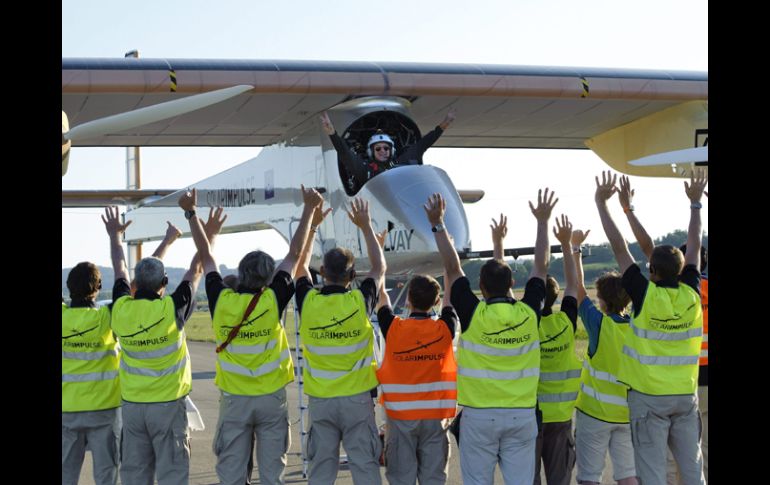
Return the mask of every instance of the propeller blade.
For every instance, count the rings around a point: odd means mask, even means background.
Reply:
[[[708,161],[708,146],[692,148],[660,153],[644,157],[634,160],[628,162],[629,165],[636,166],[645,166],[666,165],[688,163],[697,163],[705,162],[706,165]]]
[[[250,85],[240,85],[187,97],[177,100],[170,101],[124,113],[95,120],[77,126],[62,135],[65,140],[77,141],[109,133],[114,133],[173,117],[218,103],[255,88]]]

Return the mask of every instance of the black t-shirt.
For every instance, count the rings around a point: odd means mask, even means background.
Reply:
[[[377,302],[378,294],[378,290],[375,282],[373,278],[366,278],[360,285],[358,289],[362,292],[366,307],[367,315],[371,314]],[[302,303],[309,291],[313,289],[313,285],[309,278],[304,276],[296,281],[296,308],[301,312]],[[321,288],[320,293],[324,295],[339,293],[344,293],[352,289],[336,285],[327,285]]]
[[[631,299],[634,316],[638,316],[641,312],[649,281],[642,273],[638,265],[632,264],[624,273],[622,277],[622,285]],[[686,284],[694,290],[700,296],[700,273],[695,265],[686,265],[677,279],[665,280],[654,283],[658,286],[662,287],[677,288],[679,282]]]
[[[470,288],[470,283],[467,277],[463,276],[455,281],[452,286],[450,300],[459,318],[461,325],[461,332],[465,332],[469,326],[477,305],[480,301]],[[535,311],[539,326],[541,311],[545,298],[545,284],[543,279],[533,277],[528,280],[525,289],[524,297],[521,301],[529,306]],[[515,299],[506,297],[490,299],[487,303],[490,304],[501,302],[506,302],[512,304],[516,303]]]
[[[179,285],[174,292],[170,295],[174,303],[175,311],[175,318],[178,329],[182,330],[186,322],[194,311],[195,301],[192,294],[192,283],[184,279]],[[135,294],[134,299],[144,299],[153,300],[162,298],[156,292],[138,289]]]
[[[278,309],[278,313],[282,314],[286,306],[294,294],[294,286],[290,273],[283,271],[278,271],[274,276],[272,282],[267,286],[275,292]],[[219,272],[216,271],[206,274],[206,290],[210,312],[213,319],[215,310],[215,306],[221,291],[227,288]],[[254,294],[239,286],[237,293],[243,293]]]
[[[562,300],[561,304],[560,311],[564,312],[568,317],[573,327],[573,332],[576,331],[577,323],[578,310],[578,306],[576,298],[571,296],[565,296]],[[552,312],[551,308],[544,308],[541,315],[543,317],[550,315]]]
[[[386,305],[380,308],[377,314],[380,329],[384,337],[386,337],[389,328],[393,321],[395,316],[391,307]],[[440,317],[446,324],[453,338],[454,337],[457,320],[457,316],[454,310],[451,306],[445,306],[442,310]],[[423,312],[412,312],[409,317],[412,318],[430,318],[430,314]]]

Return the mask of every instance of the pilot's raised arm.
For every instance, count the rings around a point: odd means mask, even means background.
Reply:
[[[450,109],[444,119],[435,129],[428,133],[415,143],[405,148],[403,153],[396,157],[395,163],[404,165],[411,164],[418,164],[422,162],[422,157],[425,151],[433,145],[455,119],[456,113],[455,109]]]
[[[326,112],[323,112],[320,117],[323,130],[329,137],[337,153],[339,158],[347,172],[355,178],[355,183],[359,186],[367,180],[366,165],[366,160],[349,147],[346,141],[340,137]]]

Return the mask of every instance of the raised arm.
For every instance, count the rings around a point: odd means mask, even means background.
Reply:
[[[125,224],[121,224],[119,218],[119,214],[117,206],[105,207],[105,215],[101,216],[110,240],[110,249],[115,281],[122,278],[129,282],[129,277],[125,257],[121,240],[121,236],[132,222],[132,220]]]
[[[322,204],[324,198],[313,188],[306,189],[302,184],[301,187],[304,204],[303,210],[299,224],[291,240],[289,250],[283,260],[276,269],[276,272],[280,271],[284,271],[288,273],[294,278],[298,262],[301,258],[303,253],[303,249],[306,245],[311,226],[311,219],[316,208]]]
[[[311,225],[307,239],[303,248],[302,253],[298,262],[295,277],[297,279],[304,277],[310,278],[309,262],[312,256],[315,235],[324,219],[333,210],[330,208],[324,210],[322,201],[314,210]]]
[[[366,278],[373,278],[378,288],[384,285],[384,277],[386,270],[386,264],[384,255],[371,224],[368,201],[360,198],[356,198],[352,201],[350,210],[345,209],[348,215],[351,220],[362,232],[366,241],[367,251],[371,267],[370,271]]]
[[[577,277],[575,265],[575,257],[571,249],[572,225],[567,216],[562,213],[561,221],[557,217],[555,226],[553,229],[554,235],[561,244],[562,250],[564,270],[566,285],[564,292],[564,296],[571,296],[577,299]]]
[[[197,280],[200,276],[201,272],[196,263],[196,257],[198,257],[203,269],[206,273],[217,271],[216,263],[211,253],[211,247],[203,226],[196,212],[197,204],[197,189],[193,189],[185,193],[179,199],[178,204],[185,212],[185,217],[188,218],[192,237],[198,253],[193,258],[191,265],[187,272],[183,277],[183,281],[192,281],[197,287]]]
[[[691,174],[690,184],[684,181],[685,191],[691,203],[691,207],[690,220],[688,229],[687,250],[685,257],[685,265],[695,265],[696,268],[700,269],[701,231],[701,198],[708,181],[708,177],[701,168]]]
[[[449,126],[455,119],[456,117],[456,110],[453,108],[451,108],[445,117],[439,125],[439,126],[442,130],[446,130]]]
[[[493,258],[502,262],[504,262],[504,254],[503,241],[507,233],[507,216],[504,216],[501,212],[499,224],[493,217],[490,227],[492,232],[493,248]]]
[[[334,134],[336,130],[335,129],[327,113],[325,111],[320,115],[320,119],[324,133],[330,136]]]
[[[391,302],[388,294],[386,290],[385,284],[380,286],[378,301],[375,310],[378,312],[380,308],[385,306],[392,307]],[[379,233],[375,233],[377,241],[381,248],[384,248],[385,240],[388,231],[385,229]]]
[[[598,176],[595,177],[597,186],[595,194],[595,200],[605,234],[608,239],[622,274],[634,263],[626,242],[623,238],[610,214],[607,206],[607,202],[617,190],[615,184],[617,179],[617,175],[612,175],[610,171],[602,172],[602,181],[600,184]]]
[[[634,235],[642,251],[649,261],[651,257],[654,246],[653,241],[636,216],[632,202],[635,191],[631,188],[628,176],[620,176],[620,189],[618,193],[620,205],[626,215]]]
[[[572,248],[571,252],[573,252],[576,272],[577,294],[577,300],[579,306],[587,296],[587,292],[584,280],[584,273],[581,252],[581,246],[586,239],[590,231],[573,230],[571,240]]]
[[[534,263],[530,274],[530,278],[536,277],[545,281],[547,273],[550,257],[550,251],[549,238],[547,228],[553,207],[555,206],[559,199],[554,200],[554,192],[551,192],[549,197],[549,188],[545,188],[545,193],[542,189],[538,191],[538,204],[536,208],[530,200],[529,204],[530,208],[537,221],[537,231],[535,247]]]
[[[434,227],[434,236],[442,261],[446,276],[445,285],[445,291],[450,292],[454,282],[459,278],[465,276],[460,264],[459,257],[452,243],[450,234],[446,229],[444,225],[444,216],[446,208],[446,200],[438,193],[434,193],[428,200],[424,207],[429,223]]]
[[[167,221],[168,226],[164,238],[151,256],[161,259],[164,257],[167,251],[171,244],[175,241],[182,235],[182,231],[180,230],[169,221]]]

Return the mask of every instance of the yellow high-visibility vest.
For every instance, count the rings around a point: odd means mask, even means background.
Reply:
[[[327,398],[352,395],[371,390],[378,385],[375,373],[377,366],[373,345],[374,338],[373,329],[367,315],[365,302],[361,291],[355,290],[342,293],[322,294],[315,288],[307,293],[302,305],[300,334],[305,364],[303,368],[305,392],[310,396]]]
[[[110,309],[106,306],[99,308],[85,307],[69,308],[63,305],[62,310],[62,412],[72,412],[106,410],[120,406],[120,389],[118,373],[119,363],[117,344],[110,327]]]
[[[122,396],[124,400],[132,402],[169,402],[185,396],[191,391],[192,381],[190,360],[184,331],[179,331],[176,324],[174,303],[170,295],[156,300],[136,299],[124,295],[113,304],[112,319],[112,328],[118,337],[121,347],[120,375]]]
[[[680,282],[676,288],[659,287],[650,281],[640,314],[631,318],[631,330],[623,346],[619,379],[630,386],[633,390],[652,395],[666,395],[689,394],[696,392],[698,377],[698,362],[702,339],[703,323],[701,303],[698,293],[687,285]]]
[[[234,339],[217,355],[215,384],[225,392],[240,395],[263,395],[272,393],[294,380],[294,369],[284,328],[281,323],[275,292],[270,288],[265,288],[257,304],[250,314]],[[246,293],[237,293],[228,288],[221,291],[217,299],[213,320],[213,327],[216,340],[220,344],[226,340],[231,330],[241,322],[253,295]]]
[[[540,343],[540,374],[538,386],[538,401],[543,417],[543,422],[548,423],[569,421],[572,417],[580,384],[581,364],[575,353],[575,341],[572,323],[565,312],[561,311],[545,316],[541,316],[539,329]]]
[[[504,302],[490,304],[479,302],[473,314],[469,328],[460,337],[458,347],[458,404],[479,408],[530,408],[536,405],[540,361],[539,340],[536,312],[523,302],[510,303]]]

